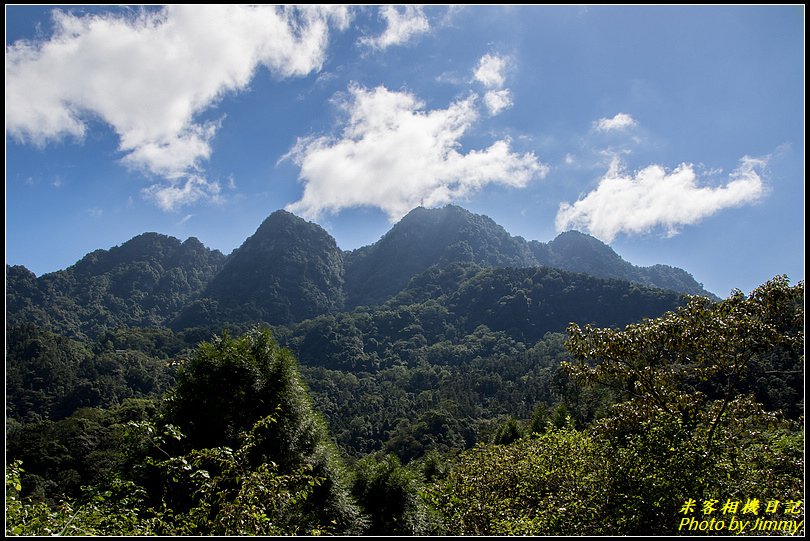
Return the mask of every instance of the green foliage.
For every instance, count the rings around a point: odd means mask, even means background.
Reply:
[[[550,334],[530,348],[509,338],[505,333],[494,333],[482,327],[474,334],[463,338],[457,346],[447,343],[425,348],[425,357],[414,368],[400,365],[374,372],[346,372],[304,366],[301,372],[309,383],[318,410],[326,416],[335,438],[343,450],[356,457],[384,449],[395,454],[405,463],[433,449],[442,453],[470,447],[482,439],[489,441],[502,420],[511,415],[521,419],[529,418],[536,403],[541,401],[555,404],[561,400],[556,381],[559,364],[564,357],[563,334]]]
[[[284,474],[275,462],[255,463],[255,455],[272,434],[277,419],[269,416],[258,421],[247,431],[239,435],[236,449],[225,446],[192,450],[186,454],[170,457],[164,449],[169,438],[182,440],[182,434],[169,424],[162,432],[148,422],[132,425],[145,433],[165,456],[158,459],[149,459],[147,464],[159,471],[164,483],[164,498],[159,512],[151,511],[150,526],[159,535],[288,535],[326,533],[334,531],[334,524],[324,525],[314,512],[310,500],[315,490],[324,483],[326,479],[314,475],[312,465],[305,464]],[[179,492],[188,493],[190,503],[183,507],[174,504],[173,495]]]
[[[773,445],[797,430],[774,413],[765,412],[753,397],[745,394],[748,368],[763,358],[770,358],[775,351],[792,359],[791,365],[803,366],[803,284],[791,287],[786,277],[779,277],[758,288],[748,297],[738,292],[718,304],[696,297],[678,311],[619,330],[570,327],[568,345],[576,362],[565,366],[582,383],[607,385],[619,391],[625,400],[593,429],[615,449],[616,483],[612,496],[616,531],[623,533],[674,533],[671,519],[677,512],[677,507],[689,498],[767,497],[778,499],[801,498],[803,462],[791,444],[776,449]]]
[[[80,407],[105,407],[120,404],[127,398],[154,396],[166,391],[173,382],[172,368],[166,360],[156,358],[135,349],[115,349],[108,339],[91,345],[58,335],[30,324],[7,328],[6,363],[7,415],[21,421],[64,418]],[[117,336],[137,336],[139,332],[119,330]]]
[[[406,463],[432,448],[442,451],[472,446],[483,433],[494,433],[493,424],[510,415],[527,420],[535,403],[542,401],[556,404],[565,385],[557,381],[557,366],[565,357],[562,335],[547,332],[562,329],[571,321],[595,321],[612,327],[677,307],[680,301],[677,295],[616,281],[601,280],[550,269],[482,269],[457,265],[444,271],[430,270],[392,300],[379,308],[360,308],[350,313],[320,316],[282,330],[281,339],[309,368],[304,371],[319,409],[326,415],[341,447],[356,456],[383,449],[396,454]],[[606,393],[565,389],[571,417],[580,427],[602,413],[613,398]],[[413,304],[399,304],[445,290],[445,294]]]
[[[105,410],[97,408],[81,408],[68,417],[57,421],[42,421],[22,424],[10,423],[7,428],[7,461],[21,460],[27,465],[23,478],[25,489],[24,495],[53,503],[66,496],[75,498],[80,496],[82,486],[103,484],[143,459],[143,455],[139,455],[127,446],[126,438],[127,424],[132,421],[142,421],[157,416],[158,403],[149,399],[126,399],[121,405]]]
[[[39,471],[50,466],[62,472],[68,457],[83,461],[74,478],[97,485],[81,496],[68,496],[55,504],[39,501],[22,502],[19,489],[12,495],[17,506],[9,529],[27,534],[67,532],[82,534],[144,534],[183,535],[358,533],[366,525],[350,495],[343,468],[323,424],[315,414],[291,354],[277,346],[266,329],[257,329],[238,338],[223,337],[200,346],[180,373],[178,386],[169,405],[169,418],[191,432],[187,439],[171,424],[147,422],[130,407],[108,413],[101,410],[84,410],[68,419],[39,426],[19,426],[21,450],[48,449],[48,443],[33,443],[26,440],[38,436],[59,446],[40,459]],[[144,482],[143,488],[118,476],[132,466]],[[103,487],[129,487],[130,500]],[[107,518],[125,504],[133,511],[119,514],[116,521]],[[106,451],[112,451],[107,469],[98,462]],[[20,472],[12,472],[16,488],[20,483]],[[57,477],[58,486],[69,491],[70,487]]]
[[[549,428],[550,420],[550,415],[548,405],[544,402],[539,402],[534,408],[530,422],[528,432],[530,435],[539,434],[543,434]]]
[[[625,398],[652,405],[670,413],[680,414],[685,421],[708,400],[719,399],[727,403],[741,392],[748,368],[754,363],[777,352],[791,359],[796,368],[803,366],[804,329],[803,283],[791,288],[786,277],[778,277],[753,291],[749,298],[738,291],[724,301],[715,304],[704,298],[694,296],[685,307],[653,320],[627,326],[624,330],[570,327],[567,345],[576,360],[566,368],[582,383],[599,383],[617,389]],[[712,424],[720,423],[719,416]]]
[[[402,465],[395,455],[386,455],[379,458],[373,455],[361,459],[356,466],[356,474],[352,491],[358,501],[370,518],[370,524],[366,534],[371,535],[412,535],[417,534],[423,529],[421,503],[418,494],[422,482],[419,473]]]
[[[465,317],[462,328],[467,332],[482,324],[496,331],[504,331],[516,339],[531,342],[538,340],[547,332],[562,332],[570,322],[587,323],[609,327],[620,326],[645,317],[653,317],[678,306],[681,302],[679,294],[614,280],[608,280],[542,267],[530,269],[486,269],[461,284],[443,303],[451,313]]]
[[[21,498],[21,461],[15,461],[6,470],[6,500],[7,534],[22,535],[277,535],[334,533],[334,524],[321,525],[308,502],[314,492],[325,480],[313,475],[311,466],[305,465],[292,473],[281,474],[277,465],[271,462],[253,466],[252,454],[276,419],[268,417],[259,421],[247,432],[240,435],[238,448],[221,447],[194,450],[184,455],[170,456],[162,448],[166,443],[166,435],[180,440],[183,436],[169,425],[162,433],[151,422],[134,422],[129,425],[145,437],[166,456],[161,459],[147,459],[147,464],[159,472],[164,481],[164,495],[184,490],[192,503],[182,509],[171,505],[173,499],[164,497],[157,507],[149,507],[146,489],[132,482],[114,478],[106,486],[86,487],[78,499],[67,498],[54,505]]]
[[[462,454],[447,477],[427,488],[427,499],[439,515],[446,534],[457,535],[598,535],[610,533],[611,518],[608,512],[607,497],[612,481],[609,466],[611,458],[607,445],[583,432],[565,429],[548,431],[537,438],[520,440],[510,445],[479,446]]]
[[[505,445],[482,446],[462,454],[448,475],[428,488],[428,501],[446,527],[445,533],[481,535],[525,534],[546,535],[676,535],[680,508],[685,500],[803,500],[803,432],[798,424],[783,419],[778,412],[766,412],[746,390],[748,369],[765,359],[790,359],[789,366],[803,365],[803,284],[791,287],[786,277],[778,277],[745,296],[738,292],[718,304],[696,297],[678,311],[619,330],[571,326],[567,346],[575,359],[565,367],[578,382],[611,386],[620,400],[611,413],[584,430],[548,428],[552,424],[562,424],[563,406],[558,406],[550,424],[547,409],[538,408],[533,425],[545,426],[545,432],[534,430],[534,437]]]
[[[90,352],[80,343],[38,328],[32,325],[7,328],[6,341],[6,371],[7,415],[18,420],[35,420],[41,418],[61,417],[69,414],[66,403],[78,384],[78,373],[80,366],[91,358]]]
[[[66,499],[53,506],[21,497],[22,486],[21,477],[24,471],[19,460],[6,466],[6,535],[44,536],[67,535],[75,536],[94,535],[148,535],[153,533],[148,523],[144,523],[139,516],[143,499],[143,490],[130,482],[116,481],[107,489],[96,491],[88,489],[81,500]]]
[[[522,431],[517,420],[513,417],[511,417],[499,428],[494,438],[493,443],[502,445],[513,443],[522,437]]]
[[[23,267],[7,267],[7,319],[12,324],[32,322],[58,333],[78,337],[95,337],[109,329],[120,327],[150,327],[164,324],[197,296],[220,269],[225,258],[219,251],[206,249],[197,239],[192,237],[181,243],[178,239],[154,233],[145,233],[109,250],[95,250],[70,268],[36,277]]]
[[[286,324],[338,311],[343,305],[343,257],[333,238],[319,226],[284,211],[277,211],[268,217],[251,237],[229,256],[221,271],[211,280],[199,301],[185,309],[171,325],[177,329],[202,325],[230,323],[255,323]]]
[[[322,524],[331,524],[339,532],[356,531],[362,524],[358,510],[350,498],[344,473],[335,448],[328,437],[325,424],[314,410],[306,387],[299,375],[295,358],[288,350],[281,349],[272,338],[268,329],[256,328],[237,338],[219,337],[210,343],[202,343],[189,360],[184,363],[178,375],[178,384],[169,400],[167,419],[178,426],[189,436],[184,444],[186,449],[213,448],[222,446],[233,447],[239,439],[239,435],[261,419],[277,415],[277,421],[263,431],[261,440],[251,447],[250,458],[253,467],[271,462],[278,464],[280,474],[292,474],[304,467],[310,468],[314,476],[325,478],[307,501],[312,507],[312,512]]]
[[[284,341],[305,364],[355,372],[386,368],[398,364],[416,365],[420,360],[428,360],[433,364],[457,364],[466,359],[508,352],[487,350],[488,344],[482,338],[489,338],[490,331],[504,335],[505,341],[533,344],[550,332],[562,332],[570,322],[587,323],[616,327],[647,317],[657,316],[680,305],[681,299],[678,294],[613,280],[604,280],[547,268],[523,269],[481,269],[456,267],[447,271],[462,281],[439,297],[412,304],[399,304],[423,297],[423,291],[444,290],[445,273],[426,272],[415,284],[381,307],[357,309],[350,313],[322,316],[291,327]]]
[[[98,353],[109,352],[138,352],[157,359],[168,359],[176,357],[191,347],[195,346],[201,340],[197,340],[192,336],[187,338],[186,333],[180,334],[163,327],[143,328],[126,328],[122,327],[108,330],[102,334],[95,340],[93,350]]]
[[[652,407],[639,411],[628,403],[617,408],[616,415],[593,429],[609,443],[613,451],[612,489],[608,497],[614,522],[613,531],[618,534],[642,534],[672,535],[677,533],[675,520],[680,506],[690,498],[700,501],[757,498],[763,501],[772,500],[802,499],[804,461],[799,447],[803,438],[798,426],[780,420],[776,415],[763,412],[760,406],[748,398],[740,396],[726,404],[716,401],[689,424],[660,408]],[[724,407],[723,420],[717,427],[712,422]],[[711,450],[707,450],[707,441],[712,438]],[[781,448],[774,442],[785,442]]]
[[[434,450],[431,450],[423,456],[417,464],[421,472],[423,479],[427,482],[433,482],[444,478],[448,471],[448,466],[447,459]]]

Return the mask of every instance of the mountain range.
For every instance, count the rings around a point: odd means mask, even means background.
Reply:
[[[597,238],[575,231],[564,232],[548,243],[527,240],[510,234],[491,219],[454,205],[436,209],[415,208],[374,244],[351,251],[341,251],[332,236],[321,227],[280,209],[269,216],[243,244],[227,256],[208,248],[193,236],[185,241],[156,233],[144,233],[110,250],[95,250],[69,268],[37,277],[23,266],[7,266],[7,321],[12,322],[34,322],[66,334],[95,336],[115,326],[143,327],[168,326],[179,329],[228,323],[242,324],[262,321],[275,325],[286,325],[328,314],[391,302],[415,297],[450,293],[433,280],[439,270],[455,265],[470,278],[483,269],[492,269],[489,279],[501,282],[515,279],[514,269],[552,268],[585,275],[576,282],[607,279],[633,283],[641,287],[716,298],[683,269],[662,265],[639,267],[627,262]],[[451,287],[459,288],[464,284],[456,280]]]

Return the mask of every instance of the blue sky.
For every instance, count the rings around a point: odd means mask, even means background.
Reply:
[[[804,278],[804,6],[678,7],[455,7],[429,6],[304,8],[175,6],[167,9],[6,6],[6,262],[24,265],[39,275],[68,267],[90,251],[115,246],[142,232],[155,231],[183,239],[193,236],[226,254],[239,246],[269,214],[282,207],[325,227],[345,250],[373,243],[414,206],[455,204],[489,216],[513,234],[546,242],[565,229],[578,229],[604,240],[626,259],[638,265],[667,264],[687,269],[709,290],[724,297],[735,287],[747,292],[776,275],[785,273],[795,282]]]

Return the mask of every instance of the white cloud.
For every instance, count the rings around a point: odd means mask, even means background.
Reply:
[[[509,89],[504,88],[506,77],[505,73],[508,65],[508,61],[505,57],[489,54],[487,54],[480,58],[477,66],[474,70],[474,79],[488,89],[484,96],[484,103],[490,115],[494,116],[513,105],[511,93]]]
[[[162,209],[168,211],[191,204],[201,199],[207,199],[216,202],[220,200],[220,187],[218,183],[208,181],[201,177],[192,175],[184,179],[176,181],[170,184],[155,184],[143,190],[144,195],[151,199]]]
[[[477,119],[476,96],[453,102],[445,109],[424,110],[424,104],[410,93],[392,91],[382,86],[371,90],[352,85],[348,98],[342,104],[349,117],[340,137],[312,137],[300,139],[287,156],[300,166],[299,178],[305,185],[303,196],[286,209],[314,219],[324,212],[359,206],[371,206],[381,208],[393,222],[418,205],[436,206],[464,197],[491,183],[523,188],[535,177],[543,178],[549,169],[532,153],[518,154],[511,151],[509,140],[498,140],[486,149],[461,153],[460,139]]]
[[[189,171],[197,170],[199,161],[210,157],[210,142],[216,133],[216,126],[210,123],[203,125],[190,125],[187,129],[174,133],[159,141],[144,140],[135,145],[129,153],[122,158],[122,162],[135,168],[140,168],[159,175],[169,179],[175,179],[187,176]]]
[[[54,10],[55,33],[48,41],[17,41],[6,48],[6,127],[8,134],[22,141],[41,145],[66,137],[84,138],[88,119],[100,119],[110,125],[120,138],[119,147],[126,164],[163,177],[163,183],[147,189],[165,209],[201,198],[211,190],[200,188],[200,163],[209,157],[216,123],[197,124],[194,116],[208,109],[226,94],[246,89],[257,68],[263,66],[279,77],[303,76],[322,68],[330,27],[345,29],[350,17],[347,7],[320,8],[311,7],[177,5],[132,16],[101,15],[77,16]]]
[[[699,187],[693,165],[683,164],[668,173],[661,165],[651,165],[631,175],[622,172],[618,159],[614,160],[605,176],[601,179],[597,188],[573,204],[561,203],[556,219],[556,230],[583,229],[609,243],[620,233],[636,234],[650,231],[659,226],[665,228],[668,235],[676,235],[680,226],[695,223],[726,208],[739,206],[756,201],[765,195],[766,189],[757,169],[765,166],[766,160],[747,157],[742,159],[739,167],[731,173],[728,184],[718,187]]]
[[[422,6],[402,6],[402,11],[391,5],[387,5],[380,8],[380,13],[386,22],[386,29],[381,35],[374,37],[364,37],[360,39],[360,43],[375,49],[383,50],[391,46],[405,44],[415,37],[429,31],[430,26]]]
[[[602,118],[594,122],[594,128],[598,131],[602,132],[624,130],[638,125],[637,121],[630,115],[625,113],[618,113],[612,118]]]
[[[487,91],[484,97],[484,102],[491,116],[497,115],[504,110],[512,106],[513,104],[510,91],[506,88],[501,90],[493,90]]]
[[[479,61],[479,63],[474,72],[474,78],[486,87],[491,89],[494,88],[502,88],[505,83],[505,73],[507,66],[507,59],[501,56],[486,54]]]

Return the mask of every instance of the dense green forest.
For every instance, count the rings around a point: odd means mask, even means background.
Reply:
[[[6,533],[29,535],[356,535],[651,535],[705,534],[713,518],[713,534],[803,533],[804,461],[804,286],[779,276],[747,295],[735,290],[727,299],[684,295],[683,288],[652,288],[649,277],[657,271],[675,281],[684,271],[633,267],[595,239],[572,232],[544,245],[510,236],[490,220],[451,206],[437,211],[417,209],[376,244],[353,252],[340,252],[325,231],[285,212],[275,213],[228,258],[197,243],[149,233],[108,251],[97,250],[69,269],[38,278],[21,267],[7,267],[6,388]],[[575,268],[537,263],[544,256]],[[433,233],[430,250],[417,248]]]
[[[109,250],[94,250],[70,268],[37,277],[23,266],[6,267],[6,313],[8,324],[36,323],[55,332],[78,338],[93,338],[120,327],[169,327],[179,331],[194,327],[220,328],[236,323],[245,325],[259,321],[282,326],[322,315],[382,304],[407,287],[411,280],[432,269],[442,269],[452,264],[473,264],[483,268],[528,268],[547,267],[682,293],[716,297],[702,288],[686,271],[669,266],[636,267],[595,238],[573,231],[564,233],[548,244],[513,237],[488,217],[476,215],[458,207],[450,206],[440,209],[415,208],[376,243],[350,252],[340,252],[333,238],[319,226],[280,210],[269,216],[251,237],[227,257],[191,238],[182,243],[177,239],[154,233],[145,233]]]
[[[7,441],[7,527],[9,533],[190,534],[366,533],[433,534],[677,534],[683,502],[723,500],[797,502],[803,499],[803,287],[778,278],[746,296],[738,292],[718,304],[697,296],[674,311],[617,329],[572,324],[565,335],[551,332],[528,348],[502,333],[480,328],[462,340],[464,355],[407,359],[377,370],[359,373],[313,366],[300,367],[291,350],[279,346],[268,329],[254,328],[234,338],[224,334],[192,348],[171,330],[122,330],[87,345],[30,326],[11,330],[7,358],[20,389],[40,386],[16,402],[18,391],[11,387]],[[120,347],[128,345],[143,348],[140,358]],[[70,401],[78,392],[87,402]],[[78,408],[63,418],[72,403]]]
[[[9,323],[33,322],[59,333],[80,338],[97,336],[107,330],[119,327],[147,327],[163,325],[183,307],[196,298],[221,269],[226,258],[219,251],[206,249],[195,237],[181,243],[178,239],[154,233],[145,233],[109,250],[95,250],[67,269],[37,277],[23,266],[6,267],[6,315]]]

